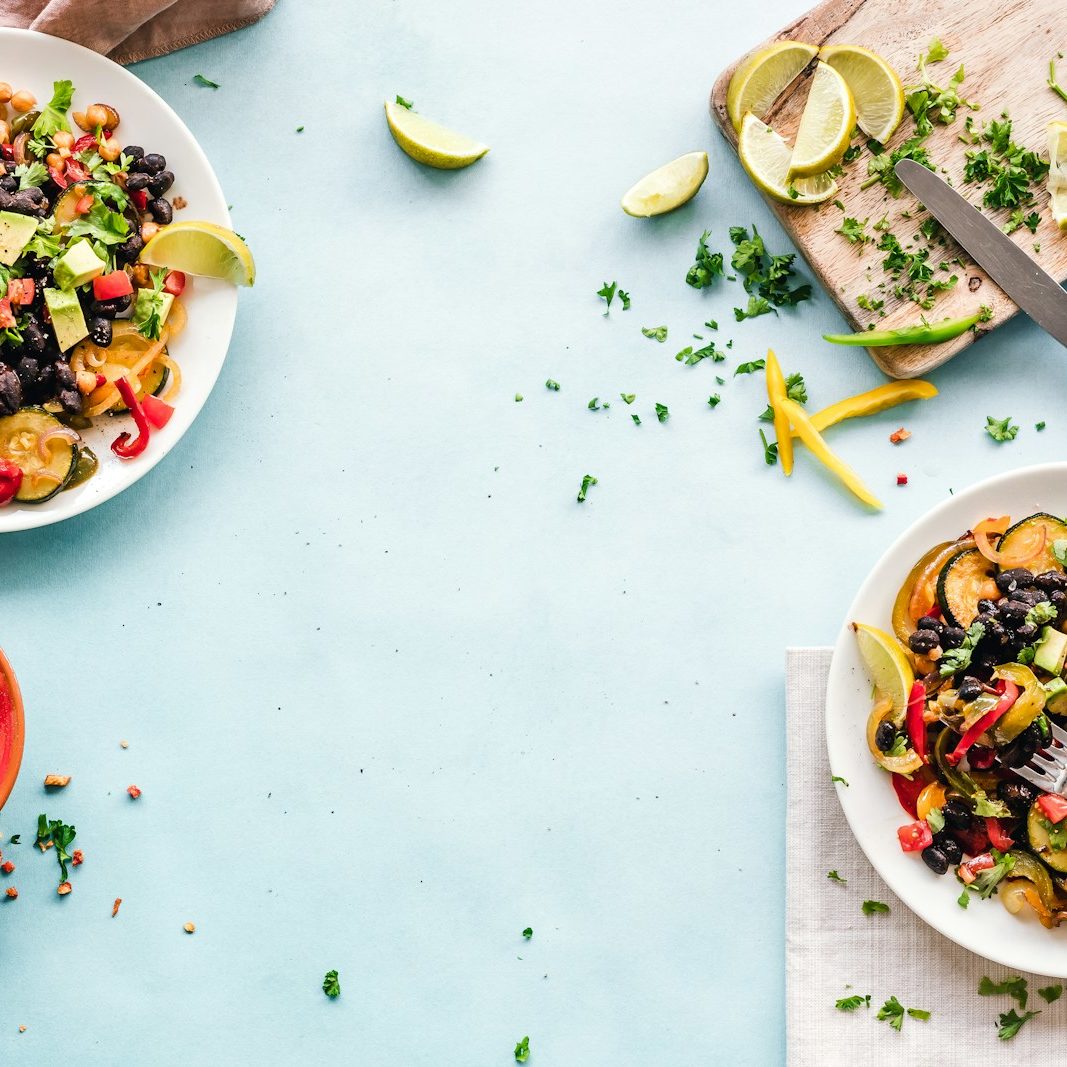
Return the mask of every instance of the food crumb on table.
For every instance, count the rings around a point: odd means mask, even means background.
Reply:
[[[44,788],[64,788],[71,782],[71,775],[47,774],[44,779]]]
[[[136,799],[140,797],[142,792],[138,786],[134,785],[130,785],[126,791],[132,799]]]
[[[195,924],[191,922],[188,922],[183,925],[183,930],[188,934],[194,934],[196,930]]]
[[[111,914],[112,918],[116,917],[119,911],[120,907],[122,903],[122,898],[115,898]]]

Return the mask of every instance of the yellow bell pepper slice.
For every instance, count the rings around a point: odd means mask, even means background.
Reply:
[[[838,457],[827,445],[805,411],[795,401],[785,398],[779,402],[780,408],[794,426],[800,439],[816,458],[835,474],[856,497],[872,508],[881,509],[883,505],[866,487],[853,470]]]
[[[780,402],[787,398],[786,384],[780,365],[773,350],[768,349],[765,365],[767,394],[773,413],[773,421],[778,448],[778,454],[784,475],[790,477],[793,467],[793,446],[789,420],[781,408]]]
[[[811,415],[810,420],[815,430],[822,432],[829,427],[847,419],[875,414],[911,400],[931,398],[939,394],[937,388],[931,383],[921,380],[902,380],[888,383],[874,389],[839,401]]]
[[[1020,694],[1014,703],[993,728],[998,741],[1010,742],[1020,735],[1044,710],[1045,702],[1045,692],[1040,682],[1029,667],[1016,663],[999,665],[993,673],[993,678],[1010,680],[1020,687]]]

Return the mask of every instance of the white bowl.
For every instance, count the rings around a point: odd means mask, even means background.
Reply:
[[[945,936],[981,956],[1009,967],[1057,977],[1067,976],[1067,927],[1047,931],[1034,916],[1012,916],[995,897],[983,901],[973,896],[966,910],[957,905],[962,887],[952,874],[934,876],[917,855],[902,852],[895,829],[911,820],[897,800],[888,775],[873,762],[866,743],[865,728],[871,705],[871,687],[848,624],[858,620],[891,632],[891,613],[896,593],[919,557],[936,544],[960,536],[985,516],[1009,514],[1014,520],[1041,510],[1067,516],[1067,462],[1035,466],[995,477],[951,497],[919,520],[888,549],[864,583],[850,607],[836,644],[828,682],[826,712],[827,745],[833,774],[845,778],[850,786],[837,789],[848,823],[866,855],[883,880],[911,910]]]
[[[0,30],[0,53],[4,58],[3,78],[16,89],[29,89],[43,105],[51,97],[53,80],[71,79],[75,87],[73,112],[96,102],[112,104],[122,116],[118,132],[122,144],[140,144],[146,151],[163,153],[177,180],[167,197],[183,196],[189,205],[175,215],[182,219],[204,219],[229,227],[230,220],[223,193],[207,157],[180,118],[158,95],[125,69],[102,56],[66,40],[26,30],[4,28]],[[163,430],[154,432],[147,451],[135,460],[121,460],[110,451],[110,444],[122,430],[134,431],[130,417],[100,418],[82,435],[101,463],[92,479],[39,505],[12,504],[0,509],[0,533],[49,525],[84,512],[113,497],[149,472],[178,442],[202,408],[220,372],[228,348],[236,312],[237,294],[232,284],[192,277],[182,298],[188,313],[188,325],[170,349],[182,370],[183,381],[174,416]]]

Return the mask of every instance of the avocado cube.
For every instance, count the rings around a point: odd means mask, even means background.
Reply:
[[[139,327],[156,311],[161,325],[165,323],[173,304],[174,298],[172,294],[162,291],[156,295],[151,288],[142,288],[137,290],[131,318],[133,323]]]
[[[1067,712],[1067,683],[1060,677],[1055,677],[1043,685],[1046,698],[1045,709],[1054,714],[1061,715]]]
[[[73,289],[90,281],[104,272],[106,265],[97,255],[88,241],[79,241],[67,248],[58,258],[53,269],[56,285],[62,289]]]
[[[50,288],[44,288],[44,298],[60,350],[66,351],[89,334],[76,291]]]
[[[35,217],[7,211],[0,211],[0,264],[10,266],[14,264],[36,232],[39,220]]]
[[[1053,675],[1059,675],[1063,669],[1067,658],[1067,635],[1049,626],[1045,626],[1042,630],[1040,640],[1035,649],[1034,666],[1042,669]]]

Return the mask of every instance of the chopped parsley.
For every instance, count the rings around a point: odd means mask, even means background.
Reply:
[[[635,425],[639,426],[641,425],[641,421],[640,417],[636,413],[632,413],[631,417]]]
[[[514,397],[515,402],[522,402],[524,398],[522,394],[516,393]]]
[[[873,900],[864,900],[861,906],[863,914],[869,916],[878,913],[890,913],[890,907],[886,904],[882,902]]]
[[[514,1057],[516,1062],[521,1063],[527,1063],[530,1053],[529,1040],[529,1036],[524,1036],[521,1040],[517,1042],[514,1051]]]
[[[947,650],[938,661],[939,675],[944,678],[963,670],[970,665],[973,650],[981,640],[985,633],[985,626],[979,622],[974,622],[967,630],[962,644],[956,649]]]
[[[848,782],[845,778],[835,775],[831,775],[831,783],[842,783],[846,788],[850,787]]]
[[[666,423],[669,417],[669,410],[667,406],[657,402],[655,405],[655,410],[657,418],[660,423]]]
[[[583,476],[577,498],[577,502],[585,502],[589,488],[598,484],[598,479],[589,474]]]
[[[59,820],[49,820],[46,814],[39,814],[36,844],[42,847],[42,852],[49,844],[54,847],[61,874],[60,883],[66,882],[68,878],[68,863],[72,858],[68,850],[76,835],[76,828],[72,825],[68,825]]]
[[[1035,430],[1039,432],[1043,431],[1046,427],[1046,423],[1044,421],[1040,421],[1035,424]]]
[[[526,940],[530,940],[533,935],[533,930],[531,927],[527,927],[522,931],[522,935]]]
[[[740,322],[748,318],[753,318],[764,314],[773,312],[777,315],[776,309],[772,307],[769,301],[752,293],[749,297],[746,308],[734,307],[733,311],[736,321]]]
[[[839,999],[834,1003],[837,1010],[844,1012],[852,1012],[856,1010],[861,1006],[870,1007],[871,995],[856,995]]]
[[[150,340],[159,340],[162,330],[162,322],[160,314],[163,303],[162,289],[167,273],[165,268],[152,273],[153,286],[150,298],[147,302],[145,318],[133,321],[137,330],[141,335]]]
[[[763,446],[765,463],[769,466],[773,466],[777,463],[778,449],[777,443],[769,443],[764,431],[760,428],[759,433]]]
[[[15,175],[19,180],[19,191],[29,188],[42,186],[49,178],[47,167],[39,161],[35,160],[33,162],[16,166]]]
[[[1008,221],[1002,226],[1003,232],[1010,235],[1020,228],[1025,226],[1031,233],[1035,233],[1040,222],[1040,216],[1035,210],[1024,216],[1022,208],[1017,208],[1011,214]]]
[[[551,379],[547,379],[545,383],[546,388],[551,391],[560,391],[560,384],[556,381]]]
[[[1061,996],[1063,992],[1063,984],[1056,984],[1045,987],[1037,989],[1038,994],[1049,1004],[1056,1002]]]
[[[624,311],[629,310],[631,303],[631,299],[629,293],[620,288],[617,295],[622,303],[623,309]]]
[[[693,366],[705,359],[709,358],[716,363],[725,361],[725,354],[717,348],[714,342],[710,342],[704,347],[694,350],[692,346],[687,346],[675,355],[675,359],[689,366]]]
[[[895,996],[890,996],[883,1006],[879,1009],[876,1018],[881,1021],[888,1021],[893,1030],[901,1031],[905,1014],[911,1017],[924,1021],[930,1018],[931,1012],[916,1008],[909,1008],[905,1009]]]
[[[708,407],[715,408],[721,401],[721,394],[716,393],[709,396],[707,401]]]
[[[881,311],[884,306],[884,300],[879,298],[872,298],[865,294],[860,294],[857,298],[857,304],[861,309],[872,312],[876,312]]]
[[[1025,619],[1026,623],[1039,627],[1056,619],[1058,612],[1056,608],[1048,601],[1042,601],[1029,609]]]
[[[843,219],[841,227],[834,231],[845,237],[850,244],[862,246],[874,240],[865,230],[870,219],[859,220],[850,216]]]
[[[213,89],[217,89],[220,87],[219,83],[214,82],[203,75],[198,73],[193,78],[193,82],[199,86]]]
[[[741,278],[745,291],[776,307],[793,306],[811,297],[811,285],[806,283],[791,287],[795,274],[793,266],[796,257],[795,253],[772,255],[767,251],[762,237],[753,224],[751,237],[745,227],[731,227],[728,234],[735,247],[730,264]],[[763,309],[761,304],[754,305],[750,295],[749,308],[741,315],[736,307],[734,313],[737,320],[765,313],[769,308]]]
[[[757,371],[765,369],[766,362],[763,358],[752,361],[743,363],[735,369],[734,376],[753,373]]]
[[[969,895],[966,887],[964,887],[957,901],[958,905],[963,909],[967,909],[969,905]]]
[[[636,394],[632,394],[620,393],[620,397],[627,405],[631,405],[636,399]]]
[[[1002,1040],[1009,1040],[1015,1036],[1026,1022],[1040,1014],[1040,1011],[1027,1011],[1021,1016],[1012,1008],[1009,1012],[1001,1014],[998,1018],[998,1037]]]
[[[715,277],[724,277],[724,258],[722,252],[710,252],[707,243],[711,231],[705,230],[699,239],[693,266],[689,268],[686,277],[686,283],[692,287],[699,289],[705,288],[713,284]]]
[[[661,343],[666,342],[668,335],[668,327],[664,325],[656,327],[642,327],[641,332],[647,338],[653,339]]]
[[[827,876],[828,879],[841,884],[847,884],[847,879],[846,879],[839,875],[838,871],[836,869],[828,871]]]
[[[798,373],[788,375],[785,381],[787,397],[797,403],[802,405],[807,403],[808,398],[806,390],[806,384],[802,375]],[[759,417],[759,421],[773,422],[774,412],[770,403]]]
[[[606,301],[606,305],[605,316],[609,313],[611,304],[616,294],[617,288],[617,283],[613,280],[610,284],[605,282],[600,290],[598,290],[596,295],[602,298]]]
[[[395,100],[396,104],[404,108],[409,110],[413,109],[413,101],[406,99],[399,95],[396,95]]]
[[[599,398],[595,397],[588,402],[587,407],[590,410],[594,411],[600,409]]]
[[[965,181],[988,185],[983,194],[983,205],[993,208],[1016,208],[1031,202],[1034,197],[1030,185],[1045,179],[1050,165],[1036,153],[1016,144],[1011,140],[1012,122],[1005,112],[999,120],[993,120],[984,126],[977,140],[990,146],[967,150],[964,172]]]
[[[1000,420],[988,415],[985,430],[994,441],[1001,443],[1015,439],[1019,431],[1019,427],[1011,423],[1010,416]]]
[[[338,970],[330,970],[324,977],[322,987],[326,996],[332,999],[338,997],[341,991],[339,981]]]

